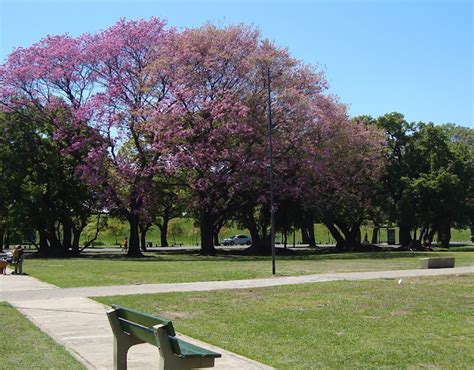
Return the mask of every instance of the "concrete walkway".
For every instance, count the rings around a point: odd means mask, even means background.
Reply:
[[[226,281],[216,281],[166,284],[151,284],[106,286],[75,288],[65,288],[61,289],[38,281],[34,283],[34,289],[29,290],[7,289],[0,289],[0,300],[15,301],[38,299],[51,299],[81,297],[93,297],[119,295],[140,294],[175,292],[205,291],[227,289],[239,289],[310,283],[333,281],[348,280],[391,279],[396,278],[474,273],[474,266],[468,266],[445,269],[424,269],[384,271],[340,273],[334,273],[255,279]],[[34,279],[22,276],[18,279]],[[9,279],[18,277],[11,275]],[[46,284],[42,289],[41,284]],[[28,285],[23,282],[23,286]]]
[[[62,289],[40,281],[32,277],[20,275],[12,275],[0,276],[0,301],[7,301],[26,316],[41,329],[62,345],[89,369],[112,369],[112,333],[105,313],[106,307],[86,297],[134,294],[193,291],[205,291],[221,289],[237,289],[344,280],[391,279],[409,277],[470,274],[474,272],[474,266],[445,269],[382,271],[310,275],[247,280],[203,282],[175,284],[153,284]],[[270,367],[191,338],[184,337],[189,341],[223,354],[222,358],[216,360],[216,369],[271,369]],[[156,348],[147,344],[132,347],[129,353],[129,368],[134,369],[149,369],[155,366],[158,353]]]

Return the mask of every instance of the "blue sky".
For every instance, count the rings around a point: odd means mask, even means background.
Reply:
[[[318,1],[262,0],[181,1],[125,0],[36,0],[0,0],[0,58],[2,62],[15,47],[30,45],[46,35],[66,33],[77,35],[86,32],[94,33],[111,25],[122,17],[131,19],[155,16],[167,19],[170,25],[180,28],[199,26],[208,21],[221,25],[236,23],[252,24],[261,30],[262,35],[289,49],[292,55],[308,63],[323,65],[333,93],[350,106],[351,115],[369,114],[375,116],[394,111],[402,112],[409,121],[431,121],[435,123],[451,122],[474,128],[473,63],[474,33],[473,24],[473,0],[450,0],[398,0],[361,1],[349,0]]]

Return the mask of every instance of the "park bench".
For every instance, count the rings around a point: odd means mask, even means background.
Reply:
[[[137,344],[148,343],[159,348],[159,357],[158,368],[164,370],[179,370],[199,368],[213,367],[215,358],[221,357],[221,354],[207,350],[177,338],[171,321],[166,319],[142,313],[128,308],[112,305],[112,309],[106,312],[114,335],[114,369],[118,370],[127,369],[127,354],[130,347]]]
[[[422,269],[439,268],[453,268],[455,264],[455,258],[450,256],[451,257],[434,257],[424,258],[420,259],[421,267]]]

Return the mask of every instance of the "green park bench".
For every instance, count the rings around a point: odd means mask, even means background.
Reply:
[[[130,347],[142,343],[148,343],[154,346],[158,347],[160,356],[158,368],[164,370],[171,370],[201,368],[213,367],[215,358],[221,357],[221,354],[207,350],[177,338],[171,321],[166,319],[142,313],[128,308],[112,305],[112,309],[106,312],[114,335],[114,369],[118,370],[127,369],[127,354]]]

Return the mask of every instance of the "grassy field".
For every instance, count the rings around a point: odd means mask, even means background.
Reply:
[[[177,331],[280,369],[306,369],[323,368],[346,369],[467,369],[474,365],[474,322],[472,314],[474,307],[473,275],[455,276],[403,279],[400,285],[397,280],[386,280],[347,282],[336,282],[265,288],[222,291],[130,296],[105,297],[96,299],[105,304],[114,303],[173,319]]]
[[[271,257],[259,257],[224,254],[208,258],[195,253],[147,253],[144,259],[131,259],[122,254],[97,254],[71,259],[48,259],[26,258],[24,264],[24,272],[46,282],[62,287],[71,287],[132,284],[230,280],[271,277]],[[316,253],[305,251],[298,251],[290,256],[277,256],[277,275],[282,276],[342,272],[412,269],[419,268],[419,258],[430,256],[444,256],[448,252],[389,252],[367,253]],[[448,254],[456,257],[456,266],[474,266],[474,246],[457,249],[462,251],[451,250]]]
[[[76,360],[62,347],[37,328],[27,319],[11,306],[4,302],[0,302],[0,325],[2,336],[2,342],[0,346],[0,369],[85,369],[85,367]]]
[[[187,218],[179,218],[171,221],[169,229],[168,242],[175,245],[198,245],[200,238],[199,228],[194,225],[194,220]],[[129,235],[129,229],[126,222],[122,222],[120,228],[104,230],[96,242],[108,246],[121,244],[123,239]],[[321,224],[315,224],[315,236],[317,244],[334,244],[335,241],[325,226]],[[223,227],[220,233],[220,239],[233,235],[240,234],[250,235],[248,230],[243,230],[234,225]],[[452,242],[467,241],[470,239],[470,230],[466,229],[460,230],[456,229],[452,229]],[[147,241],[155,245],[160,245],[160,235],[157,227],[153,226],[149,231],[147,235]],[[82,236],[82,243],[94,234],[94,225],[90,225],[84,232]],[[363,226],[360,231],[363,239],[367,233],[369,240],[372,236],[372,228]],[[387,238],[387,229],[380,229],[380,236],[381,242],[386,242]],[[295,234],[295,241],[297,244],[301,242],[301,232],[298,230]],[[288,244],[293,244],[293,234],[288,235]],[[277,233],[276,238],[279,242],[283,240],[281,233]],[[398,229],[397,231],[397,242],[398,240]]]

